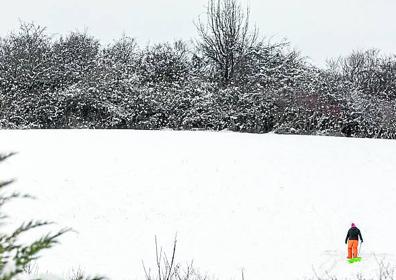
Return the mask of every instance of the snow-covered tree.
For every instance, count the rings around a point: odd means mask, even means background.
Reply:
[[[113,43],[105,47],[102,51],[100,59],[100,70],[102,73],[100,79],[113,80],[114,83],[131,82],[138,82],[139,54],[140,52],[136,40],[133,38],[123,35],[121,39],[117,40]]]
[[[51,41],[49,37],[45,32],[45,28],[32,23],[21,23],[19,30],[11,33],[4,38],[0,39],[0,115],[2,119],[1,125],[4,127],[14,128],[12,127],[25,128],[30,125],[30,119],[34,117],[31,113],[31,109],[35,107],[35,103],[42,97],[41,93],[51,88],[51,75],[52,71],[51,60]]]
[[[370,96],[377,96],[387,100],[396,99],[396,56],[385,56],[381,55],[380,51],[375,49],[371,49],[364,51],[354,51],[348,56],[329,61],[329,69],[334,72],[340,74],[343,78],[352,83],[364,94]]]
[[[51,40],[45,32],[45,28],[32,23],[21,23],[19,30],[11,33],[4,38],[0,40],[0,84],[1,92],[7,94],[11,91],[29,94],[36,94],[49,87],[50,83],[51,67]]]
[[[53,69],[52,74],[53,84],[52,89],[64,89],[81,81],[90,77],[96,69],[100,48],[99,41],[85,33],[73,32],[66,36],[62,36],[52,44],[52,59]]]
[[[139,69],[141,78],[143,83],[158,87],[171,85],[172,86],[176,86],[187,81],[188,76],[191,66],[189,51],[186,43],[182,41],[177,41],[172,44],[166,43],[160,44],[156,44],[152,46],[148,46],[141,54]]]
[[[268,91],[272,90],[272,91],[281,89],[286,90],[294,89],[300,87],[306,77],[307,66],[304,60],[297,51],[289,48],[289,43],[287,42],[276,43],[268,42],[261,42],[255,46],[250,54],[246,56],[246,62],[237,74],[236,72],[238,82],[236,84],[248,91],[261,90]]]

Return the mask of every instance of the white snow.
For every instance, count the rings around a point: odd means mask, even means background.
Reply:
[[[48,272],[63,276],[78,268],[89,274],[104,274],[115,280],[144,279],[142,261],[154,268],[154,235],[169,254],[176,232],[178,241],[177,260],[183,264],[194,259],[194,265],[203,273],[222,279],[239,279],[243,268],[246,280],[262,279],[281,280],[302,279],[329,274],[345,277],[358,274],[375,275],[378,269],[377,260],[393,263],[396,245],[392,240],[396,229],[395,217],[396,193],[396,141],[302,136],[254,135],[225,132],[120,131],[54,130],[4,131],[0,133],[0,152],[16,151],[20,153],[0,165],[0,178],[17,177],[18,181],[11,188],[37,196],[37,200],[12,203],[7,208],[14,224],[33,218],[55,220],[59,227],[71,227],[77,231],[63,236],[60,245],[46,252],[37,264],[41,273]],[[345,236],[351,222],[355,222],[362,232],[365,241],[362,248],[363,262],[351,265],[346,263]]]

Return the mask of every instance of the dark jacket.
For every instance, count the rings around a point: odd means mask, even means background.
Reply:
[[[362,243],[363,241],[363,239],[360,231],[357,227],[353,227],[349,229],[345,240],[345,242],[346,244],[348,240],[359,240],[359,237]]]

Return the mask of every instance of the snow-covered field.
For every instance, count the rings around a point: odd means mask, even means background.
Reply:
[[[396,228],[396,141],[324,137],[238,134],[229,132],[113,131],[60,130],[38,131],[0,131],[0,152],[16,151],[20,153],[0,165],[0,178],[16,177],[19,181],[11,187],[35,195],[38,200],[13,203],[7,208],[14,224],[33,217],[54,220],[60,227],[69,226],[77,231],[62,237],[60,246],[46,252],[37,265],[42,272],[48,271],[61,276],[69,274],[72,269],[80,268],[88,273],[106,275],[115,280],[143,279],[142,259],[148,267],[154,265],[154,236],[157,235],[160,243],[169,253],[175,233],[178,239],[177,260],[184,264],[194,259],[194,264],[201,272],[222,279],[239,279],[243,268],[246,280],[265,279],[278,280],[299,279],[328,273],[344,277],[359,273],[375,275],[378,261],[383,259],[393,263],[396,252],[396,243],[392,241]],[[361,229],[365,241],[362,250],[363,262],[351,265],[346,263],[345,235],[352,221]]]

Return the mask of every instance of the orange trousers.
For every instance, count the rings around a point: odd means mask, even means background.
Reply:
[[[358,256],[358,240],[348,240],[348,259],[355,258]]]

